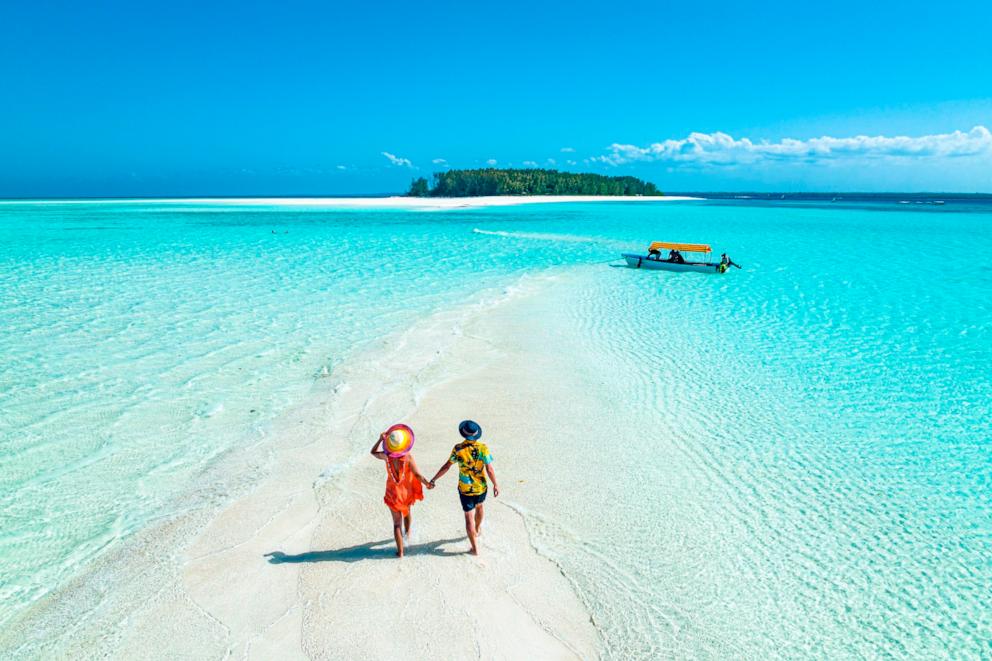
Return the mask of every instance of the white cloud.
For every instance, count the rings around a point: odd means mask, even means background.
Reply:
[[[539,165],[534,161],[528,160],[523,162],[523,165],[527,167],[536,167]]]
[[[336,168],[338,170],[345,170],[348,168],[344,165],[337,165]]]
[[[388,159],[393,165],[406,167],[413,168],[412,162],[408,159],[399,157],[391,153],[383,151],[382,155]]]
[[[557,161],[553,158],[548,158],[546,162],[547,162],[548,165],[552,165],[552,166],[557,164]]]
[[[747,138],[736,139],[725,133],[692,133],[685,139],[670,139],[644,147],[615,143],[609,147],[609,153],[592,159],[613,165],[635,162],[666,161],[700,163],[719,165],[774,161],[779,162],[812,162],[832,160],[875,159],[916,159],[970,156],[992,152],[992,133],[985,126],[977,126],[967,132],[957,131],[950,133],[919,136],[858,136],[842,138],[826,136],[809,139],[785,138],[777,142],[760,141],[755,142]]]
[[[570,166],[574,166],[578,163],[574,160],[569,159],[569,160],[566,161],[566,164]]]
[[[446,159],[442,158],[436,158],[432,160],[432,163],[438,165],[447,165],[447,163]]]
[[[491,167],[497,165],[497,160],[491,158],[486,161],[487,165]]]
[[[564,147],[559,150],[563,153],[574,153],[575,149],[571,147]]]

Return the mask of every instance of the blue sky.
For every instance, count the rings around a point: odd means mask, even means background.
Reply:
[[[64,3],[5,1],[0,7],[0,196],[384,193],[404,189],[411,179],[447,167],[531,165],[640,176],[667,190],[927,190],[992,192],[992,2],[676,3],[279,2]]]

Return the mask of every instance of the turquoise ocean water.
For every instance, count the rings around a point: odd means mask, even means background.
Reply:
[[[564,284],[541,315],[560,332],[547,350],[583,394],[583,406],[568,415],[586,431],[570,471],[547,473],[547,506],[529,521],[541,549],[560,562],[603,634],[608,657],[979,657],[992,655],[992,432],[992,208],[974,204],[919,208],[889,202],[842,204],[713,201],[658,204],[565,204],[448,211],[358,211],[201,203],[117,202],[0,204],[0,575],[1,627],[136,530],[172,514],[178,499],[224,452],[263,440],[268,424],[361,348],[421,317],[532,273],[557,273]],[[609,258],[654,239],[710,242],[746,267],[722,277],[642,272],[608,265]]]

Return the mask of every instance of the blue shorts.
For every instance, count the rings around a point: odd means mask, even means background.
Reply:
[[[482,505],[486,498],[488,492],[483,492],[482,494],[474,495],[466,495],[459,492],[459,496],[462,508],[464,512],[469,512],[475,509],[476,505]]]

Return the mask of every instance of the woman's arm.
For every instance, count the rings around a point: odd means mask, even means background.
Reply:
[[[437,480],[445,474],[449,470],[452,464],[448,460],[437,472],[435,476],[430,480],[430,484],[435,484]]]
[[[429,489],[431,489],[434,487],[433,483],[427,480],[423,476],[420,472],[418,467],[411,453],[410,458],[410,467],[413,472],[414,476],[425,486]]]
[[[386,460],[387,456],[385,452],[378,449],[384,440],[384,436],[382,433],[378,439],[372,447],[369,453],[376,458],[382,460]]]
[[[493,491],[494,497],[499,497],[500,491],[492,463],[488,463],[490,464],[486,464],[486,471],[492,483],[493,487]]]

